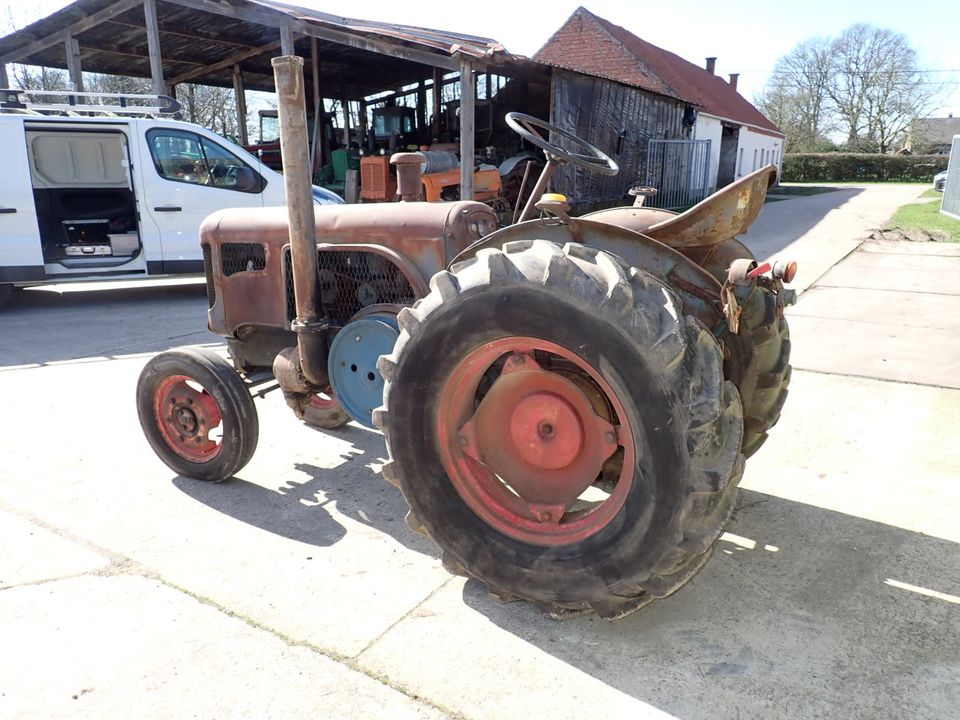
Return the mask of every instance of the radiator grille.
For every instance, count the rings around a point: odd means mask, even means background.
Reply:
[[[205,243],[201,245],[204,267],[206,282],[206,286],[208,302],[208,307],[212,309],[216,301],[216,291],[213,279],[213,272],[211,256],[211,249],[209,244]]]
[[[387,259],[374,253],[363,251],[328,251],[320,250],[318,256],[321,300],[331,324],[342,327],[358,312],[369,305],[380,304],[412,305],[416,298],[413,288],[397,266]],[[291,322],[296,316],[296,311],[290,253],[288,248],[284,254],[284,267],[286,282],[287,316]]]
[[[246,271],[261,271],[265,269],[266,265],[265,250],[263,245],[258,243],[225,243],[220,247],[221,265],[223,274],[227,276]]]

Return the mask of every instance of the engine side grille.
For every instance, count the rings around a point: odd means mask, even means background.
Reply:
[[[413,288],[398,267],[382,256],[366,251],[328,251],[320,250],[318,257],[321,300],[331,323],[337,326],[343,326],[358,312],[369,305],[381,304],[412,305],[416,298]],[[288,248],[284,255],[284,268],[286,284],[287,316],[291,322],[296,316],[296,312],[290,252]]]
[[[258,243],[226,243],[220,246],[221,263],[223,274],[227,276],[246,271],[261,271],[265,269],[266,265],[265,250],[263,245]]]
[[[201,246],[203,259],[206,282],[206,286],[208,301],[208,307],[212,309],[216,301],[216,291],[213,279],[213,272],[211,254],[211,249],[209,243],[203,243]]]

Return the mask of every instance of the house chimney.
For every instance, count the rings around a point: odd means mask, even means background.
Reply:
[[[706,57],[706,69],[711,75],[715,74],[715,68],[717,57]]]
[[[733,73],[729,75],[729,83],[732,89],[736,92],[738,83],[739,73]]]

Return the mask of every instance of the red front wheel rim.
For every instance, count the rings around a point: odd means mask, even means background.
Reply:
[[[339,403],[334,396],[332,387],[328,386],[322,391],[314,395],[310,399],[310,405],[319,410],[330,410],[339,408]]]
[[[215,399],[193,378],[183,375],[173,375],[165,378],[160,382],[154,395],[153,411],[155,423],[167,445],[179,456],[189,462],[202,463],[210,462],[219,454],[222,448],[222,413]]]
[[[554,546],[582,541],[608,526],[623,507],[634,480],[637,451],[624,407],[606,379],[585,359],[556,343],[529,337],[509,337],[486,343],[467,354],[455,367],[443,387],[437,415],[437,433],[442,462],[458,494],[481,519],[505,535],[532,544]]]

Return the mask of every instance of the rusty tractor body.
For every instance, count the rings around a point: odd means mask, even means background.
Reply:
[[[527,599],[557,617],[592,611],[606,618],[620,617],[676,590],[703,565],[729,517],[746,457],[756,451],[779,416],[790,378],[788,330],[783,316],[795,263],[759,264],[736,236],[745,232],[761,210],[773,168],[756,171],[680,215],[636,205],[572,218],[563,197],[543,194],[553,170],[564,160],[612,175],[617,165],[592,145],[534,118],[512,113],[507,122],[546,153],[546,166],[519,223],[501,229],[490,206],[471,201],[321,207],[296,200],[296,163],[297,121],[284,115],[299,103],[295,62],[275,58],[290,206],[259,211],[225,210],[208,217],[202,230],[211,330],[226,338],[231,360],[197,349],[170,350],[147,363],[138,386],[138,409],[146,436],[163,461],[179,473],[216,482],[231,477],[248,461],[256,445],[257,419],[252,397],[278,387],[298,417],[313,425],[332,429],[352,419],[383,430],[390,456],[382,475],[402,491],[410,507],[406,523],[439,543],[448,570],[479,579],[501,599]],[[423,186],[416,161],[398,176],[400,196],[417,197]]]

